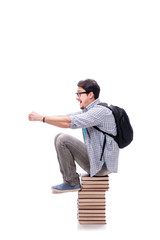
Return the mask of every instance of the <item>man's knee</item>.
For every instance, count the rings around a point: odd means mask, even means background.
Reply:
[[[62,144],[66,142],[67,138],[67,134],[61,133],[60,133],[56,135],[55,138],[54,142],[56,146],[60,144]]]

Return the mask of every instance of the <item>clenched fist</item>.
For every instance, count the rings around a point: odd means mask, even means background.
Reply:
[[[28,116],[29,121],[43,121],[43,115],[41,115],[35,112],[31,112]]]

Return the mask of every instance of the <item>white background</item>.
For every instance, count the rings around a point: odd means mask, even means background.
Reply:
[[[159,1],[127,0],[118,1],[90,0],[67,0],[47,1],[37,0],[17,1],[1,0],[0,7],[0,120],[0,238],[4,240],[15,239],[43,239],[50,240],[63,235],[69,239],[80,237],[94,239],[104,237],[108,239],[143,239],[147,237],[154,240],[160,238],[159,230],[160,212],[159,204],[160,200],[159,189],[160,176],[159,133],[159,88],[158,81],[160,77],[160,12]],[[65,130],[37,122],[28,122],[28,112],[35,111],[47,115],[65,114],[80,109],[74,95],[77,88],[77,81],[93,77],[101,87],[100,100],[124,107],[129,114],[134,130],[134,141],[130,146],[120,151],[119,166],[119,173],[110,175],[110,190],[106,194],[106,212],[107,226],[80,226],[77,221],[77,193],[53,195],[50,190],[51,186],[62,182],[54,146],[54,136],[59,132],[63,131],[82,139],[81,130]],[[78,172],[82,174],[82,170],[77,168]]]

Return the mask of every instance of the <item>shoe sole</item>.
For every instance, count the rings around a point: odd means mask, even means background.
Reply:
[[[61,190],[50,188],[52,189],[52,193],[56,194],[61,193],[72,192],[76,192],[80,190],[81,190],[81,188],[69,190]]]

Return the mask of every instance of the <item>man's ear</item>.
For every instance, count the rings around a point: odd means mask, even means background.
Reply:
[[[94,94],[95,93],[91,92],[88,94],[90,99],[94,99]]]

